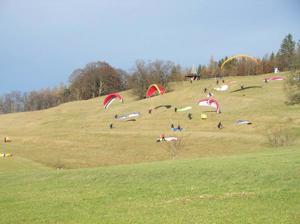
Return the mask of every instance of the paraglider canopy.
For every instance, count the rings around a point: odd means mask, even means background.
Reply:
[[[211,107],[215,109],[216,109],[217,114],[218,113],[221,113],[220,109],[219,104],[215,99],[211,98],[204,98],[206,99],[202,99],[198,100],[198,105],[201,106],[206,106]]]
[[[140,116],[140,112],[134,112],[130,113],[121,115],[115,115],[115,119],[123,121],[121,120],[128,120],[126,121],[132,120]]]
[[[176,141],[179,139],[176,137],[171,136],[169,137],[165,137],[157,139],[156,143],[157,142],[161,142],[165,141],[170,142]]]
[[[229,62],[235,59],[240,58],[245,58],[249,59],[254,62],[257,63],[257,59],[251,56],[250,56],[243,54],[238,54],[230,57],[222,63],[221,67],[221,71],[223,70],[225,65]]]
[[[284,77],[280,76],[272,76],[274,77],[269,77],[265,79],[268,81],[280,81],[284,80]]]
[[[178,112],[182,112],[185,111],[190,110],[193,108],[190,106],[186,106],[188,107],[185,107],[177,109]]]
[[[207,115],[202,113],[201,116],[202,121],[203,120],[207,119]]]
[[[158,105],[160,106],[156,106],[154,109],[164,108],[169,109],[173,106],[171,105]]]
[[[218,91],[224,91],[228,90],[229,86],[227,85],[223,85],[220,87],[215,87],[214,89]]]
[[[160,95],[164,94],[165,92],[165,88],[157,84],[153,84],[151,85],[150,85],[146,93],[146,97],[150,97],[157,93]]]
[[[110,93],[112,94],[108,94],[105,98],[103,102],[103,105],[106,110],[115,99],[119,99],[123,104],[123,98],[120,94],[116,93]]]
[[[242,84],[241,88],[234,90],[229,93],[232,93],[242,91],[249,89],[256,88],[263,88],[260,86],[250,86],[244,87]]]
[[[237,119],[236,124],[241,125],[245,125],[243,124],[247,125],[251,125],[253,123],[247,120],[238,120]]]

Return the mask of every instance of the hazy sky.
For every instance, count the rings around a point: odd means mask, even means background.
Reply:
[[[296,40],[300,39],[300,0],[228,0],[224,1],[208,0],[83,0],[0,0],[0,94],[13,90],[27,91],[47,87],[52,87],[62,82],[67,83],[69,75],[77,68],[83,67],[86,63],[94,61],[106,61],[115,67],[130,71],[137,59],[150,60],[160,59],[173,61],[184,66],[207,64],[212,55],[216,59],[238,53],[244,53],[259,57],[272,51],[277,51],[283,38],[290,32]]]

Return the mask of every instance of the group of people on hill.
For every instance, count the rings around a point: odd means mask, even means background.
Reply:
[[[219,84],[219,80],[217,78],[216,83],[218,86]],[[222,81],[223,85],[225,82],[225,80],[223,78]]]
[[[171,130],[174,131],[182,131],[183,129],[180,125],[179,123],[177,127],[174,126],[174,124],[171,124]]]
[[[171,130],[174,131],[180,131],[180,133],[183,129],[180,125],[179,123],[177,127],[174,126],[174,124],[171,124]],[[157,141],[166,141],[165,138],[165,134],[161,134],[159,140]],[[217,126],[218,129],[222,129],[223,127],[222,123],[220,122],[222,121],[220,121]]]
[[[172,125],[171,123],[171,130],[174,131],[182,131],[183,129],[179,124],[176,128],[173,123]],[[208,91],[208,95],[206,96],[211,97],[214,95],[210,92],[209,93],[207,87],[206,86],[203,90],[204,94],[205,92],[206,94]],[[221,121],[217,124],[217,128],[220,129],[224,128],[223,127],[223,125]],[[190,114],[189,112],[187,116],[189,120],[193,120],[191,119],[193,118],[191,112]],[[110,123],[109,126],[110,129],[112,129],[114,128],[113,123]],[[148,112],[148,114],[152,114],[152,109],[149,109]],[[220,81],[218,78],[216,81],[217,86],[220,82]],[[178,108],[176,106],[174,109],[174,112],[177,112]],[[225,83],[225,81],[226,80],[222,79],[221,83]],[[245,86],[241,85],[241,89],[245,88],[243,87]],[[117,116],[119,115],[115,115],[115,118],[119,117]],[[264,81],[267,82],[267,80]],[[161,139],[163,139],[162,137]]]

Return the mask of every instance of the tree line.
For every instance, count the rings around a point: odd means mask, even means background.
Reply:
[[[150,62],[139,60],[136,63],[131,73],[113,67],[106,62],[93,62],[88,64],[83,68],[74,70],[69,77],[69,82],[67,85],[63,84],[53,88],[47,88],[36,91],[25,92],[15,91],[0,96],[0,113],[6,113],[30,111],[46,109],[67,102],[77,100],[85,100],[115,92],[131,89],[133,94],[139,99],[144,98],[147,89],[149,85],[155,83],[160,84],[167,88],[169,82],[182,81],[189,72],[189,70],[169,61],[158,60]],[[199,65],[197,73],[203,78],[211,78],[230,75],[235,76],[264,74],[273,72],[275,66],[281,71],[293,70],[300,69],[300,40],[296,43],[293,39],[292,35],[288,34],[283,40],[277,53],[272,53],[261,58],[254,64],[247,60],[232,60],[228,65],[226,71],[220,71],[221,64],[229,57],[225,57],[217,61],[212,57],[207,65]]]
[[[298,69],[300,69],[300,39],[297,43],[293,39],[292,35],[288,34],[283,40],[281,44],[280,49],[275,53],[267,54],[262,58],[257,60],[256,64],[246,59],[238,60],[233,60],[226,64],[226,70],[221,72],[221,66],[229,57],[225,57],[216,62],[212,56],[208,65],[199,65],[198,70],[198,74],[201,74],[201,78],[211,78],[221,76],[233,76],[254,75],[270,73],[274,72],[274,68],[277,68],[281,71],[288,71]]]

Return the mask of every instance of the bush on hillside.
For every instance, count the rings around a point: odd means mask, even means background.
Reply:
[[[166,147],[165,147],[167,152],[168,152],[171,158],[174,158],[183,150],[184,146],[182,140],[182,136],[180,139],[179,137],[177,141],[165,142],[166,143]]]
[[[267,136],[266,134],[267,140],[269,145],[273,147],[280,147],[287,146],[291,145],[294,141],[295,139],[295,135],[289,129],[280,127],[274,127],[276,128],[271,128],[271,129],[267,131]]]
[[[300,103],[300,71],[296,71],[298,72],[292,72],[287,78],[285,82],[284,88],[287,96],[287,101],[286,103],[291,105],[298,104]]]

